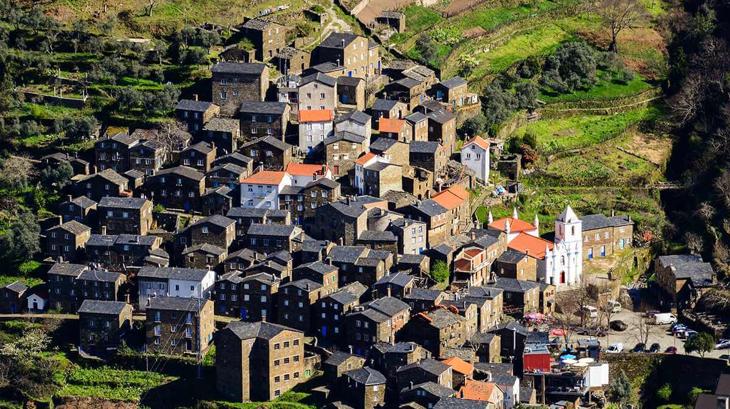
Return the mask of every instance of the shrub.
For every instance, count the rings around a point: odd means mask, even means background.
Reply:
[[[517,74],[522,78],[528,79],[533,77],[537,75],[541,72],[540,62],[536,56],[531,56],[519,63],[517,70]]]
[[[656,395],[657,398],[665,402],[668,402],[671,398],[672,392],[672,388],[670,384],[666,383],[663,385],[657,390]]]
[[[440,260],[435,262],[431,271],[431,275],[434,280],[439,283],[449,282],[448,281],[450,274],[449,268],[445,262]]]
[[[464,121],[461,128],[461,134],[468,136],[473,136],[483,134],[487,129],[487,120],[484,114],[480,113]]]
[[[546,86],[560,93],[565,93],[580,89],[586,89],[593,85],[596,81],[596,73],[597,65],[595,53],[591,47],[582,42],[569,42],[560,46],[553,55],[547,58],[544,65],[541,83]]]
[[[693,336],[687,339],[684,345],[684,348],[687,353],[697,352],[703,359],[705,354],[713,350],[715,346],[715,340],[712,334],[704,332]]]

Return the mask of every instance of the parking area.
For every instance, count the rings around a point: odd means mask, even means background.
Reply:
[[[644,314],[640,312],[635,312],[624,309],[623,311],[612,315],[611,320],[621,320],[629,326],[626,330],[621,332],[610,330],[606,337],[598,337],[603,347],[605,348],[614,343],[623,343],[625,352],[627,352],[640,342],[640,324],[644,318]],[[673,336],[669,331],[670,325],[648,325],[649,334],[648,341],[646,345],[647,349],[652,343],[659,343],[661,347],[661,352],[665,351],[668,347],[673,346],[677,348],[677,353],[685,354],[684,347],[684,340]],[[730,353],[730,349],[714,350],[704,356],[718,358],[722,355]],[[582,336],[577,335],[578,339]]]

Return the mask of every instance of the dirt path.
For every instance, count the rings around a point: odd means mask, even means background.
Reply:
[[[319,36],[313,40],[310,44],[308,44],[303,48],[309,48],[314,46],[320,42],[332,32],[345,32],[352,31],[352,28],[348,22],[338,16],[335,7],[338,7],[332,3],[330,7],[325,10],[327,15],[327,22],[323,28]],[[314,4],[309,2],[306,4],[312,5]]]

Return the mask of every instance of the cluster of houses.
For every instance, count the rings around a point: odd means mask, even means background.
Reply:
[[[607,369],[594,345],[581,349],[584,360],[569,364],[554,361],[548,336],[504,318],[554,312],[556,289],[581,282],[583,261],[606,256],[632,245],[633,223],[629,217],[594,215],[579,217],[569,206],[556,217],[554,239],[542,239],[537,215],[492,218],[482,225],[473,218],[470,188],[490,181],[490,142],[478,136],[468,138],[457,152],[456,119],[460,108],[480,103],[461,77],[440,81],[431,69],[406,61],[383,64],[376,45],[364,36],[334,32],[310,53],[286,46],[284,26],[253,18],[240,30],[256,45],[254,55],[227,50],[212,68],[211,100],[181,99],[174,112],[185,129],[138,129],[106,135],[97,141],[91,161],[55,154],[42,159],[47,167],[66,160],[76,170],[68,198],[58,206],[58,220],[43,227],[43,251],[50,265],[44,287],[31,289],[18,282],[0,288],[0,310],[7,312],[56,310],[80,315],[80,350],[101,356],[117,349],[131,331],[133,313],[144,313],[145,350],[168,354],[203,354],[215,342],[218,391],[231,401],[271,401],[323,369],[337,407],[372,408],[394,403],[413,408],[513,408],[523,403],[574,401],[608,382]],[[429,273],[435,265],[446,265],[451,275],[439,286]],[[273,63],[285,75],[271,81],[268,65],[248,59]],[[238,319],[216,332],[215,315]]]

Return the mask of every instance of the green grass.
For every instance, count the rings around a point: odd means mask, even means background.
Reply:
[[[390,41],[394,44],[401,44],[408,39],[425,31],[444,20],[440,13],[437,12],[430,8],[417,5],[411,5],[403,9],[406,17],[406,31],[403,33],[397,33],[390,38]]]
[[[649,15],[653,17],[658,17],[664,15],[666,12],[666,3],[662,0],[640,0],[640,2],[645,8]]]
[[[647,83],[640,75],[634,75],[634,78],[626,83],[619,82],[612,78],[610,74],[606,72],[598,72],[598,80],[594,86],[587,90],[579,90],[569,93],[563,94],[559,94],[543,89],[541,91],[540,99],[546,102],[569,102],[591,100],[600,100],[621,98],[637,94],[652,88],[651,84]]]
[[[448,21],[448,26],[454,27],[463,30],[475,27],[480,27],[486,31],[489,32],[502,25],[519,20],[536,16],[547,11],[553,10],[560,6],[558,2],[554,2],[545,0],[540,0],[527,4],[522,4],[515,7],[494,7],[492,3],[488,2],[472,11],[461,14],[456,18]]]
[[[27,286],[32,287],[39,284],[43,284],[43,280],[33,277],[22,276],[8,275],[0,275],[0,286],[4,286],[11,283],[16,281],[20,281],[26,284]]]
[[[37,120],[45,120],[62,119],[70,117],[77,117],[82,115],[83,111],[75,108],[53,105],[44,105],[32,103],[24,103],[21,109],[22,115],[27,115]]]
[[[538,150],[545,154],[552,154],[558,152],[590,146],[610,139],[619,135],[629,127],[642,121],[655,119],[661,115],[660,109],[650,106],[612,115],[580,115],[557,119],[543,119],[529,124],[518,129],[514,134],[521,136],[528,132],[533,133],[537,136]]]
[[[137,402],[143,394],[151,389],[172,381],[176,378],[152,372],[113,369],[109,368],[100,368],[90,369],[74,368],[66,379],[66,385],[56,394],[60,397],[83,397],[102,398],[112,400]]]

